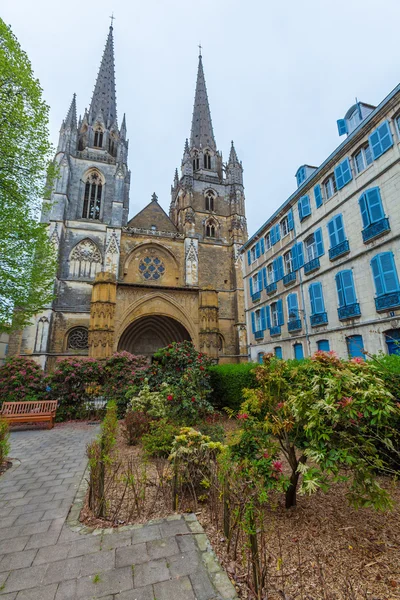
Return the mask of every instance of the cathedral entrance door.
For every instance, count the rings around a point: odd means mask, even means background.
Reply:
[[[175,319],[166,316],[150,315],[138,319],[132,323],[126,328],[121,337],[118,344],[118,351],[126,351],[133,354],[151,356],[158,350],[173,342],[191,341],[191,337],[185,327]]]

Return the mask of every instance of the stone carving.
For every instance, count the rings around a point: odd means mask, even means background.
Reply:
[[[139,267],[139,272],[145,280],[160,280],[165,273],[165,266],[162,260],[157,256],[148,256],[148,255],[140,260]]]
[[[120,235],[120,230],[117,235],[117,233],[115,229],[107,231],[106,251],[105,266],[106,270],[114,274],[116,274],[118,267],[120,251],[119,243]]]
[[[88,348],[88,332],[87,328],[81,327],[76,327],[69,333],[68,337],[67,350],[83,350]]]
[[[101,270],[102,257],[98,247],[90,239],[85,239],[76,245],[71,254],[70,259],[70,273],[73,277],[94,278],[97,272]]]
[[[186,210],[185,215],[185,223],[195,224],[195,214],[194,210],[190,207]]]
[[[191,285],[193,286],[198,285],[198,240],[193,238],[185,238],[185,280],[187,285]]]

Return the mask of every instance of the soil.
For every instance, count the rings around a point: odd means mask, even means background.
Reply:
[[[10,468],[12,467],[12,462],[11,460],[7,460],[0,464],[0,476],[4,473]]]
[[[269,583],[268,600],[284,599],[289,600],[356,600],[360,599],[381,600],[391,600],[400,599],[400,485],[381,477],[381,487],[390,487],[395,506],[391,512],[380,513],[368,508],[356,510],[348,505],[346,495],[348,490],[345,484],[335,484],[327,494],[318,492],[310,496],[299,496],[297,507],[286,511],[283,496],[272,497],[270,506],[265,512],[265,537],[262,551],[267,566],[266,573]],[[120,433],[117,446],[119,464],[124,467],[131,461],[140,469],[140,463],[147,464],[146,497],[138,514],[132,501],[120,501],[124,486],[121,477],[116,477],[109,489],[110,507],[108,513],[119,517],[109,520],[95,519],[86,503],[81,515],[81,520],[91,527],[113,527],[124,524],[142,523],[152,518],[164,517],[173,513],[171,497],[167,488],[160,490],[157,473],[164,469],[164,474],[168,475],[168,461],[153,460],[149,461],[145,458],[140,447],[128,447]],[[235,584],[241,599],[256,599],[247,586],[248,570],[241,565],[240,555],[235,563],[228,555],[221,525],[212,524],[209,509],[204,505],[184,507],[195,511],[210,540],[217,555]]]

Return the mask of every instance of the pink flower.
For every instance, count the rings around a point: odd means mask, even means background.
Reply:
[[[351,397],[343,397],[338,403],[340,406],[344,408],[344,407],[348,406],[353,402],[353,398]]]
[[[167,398],[168,401],[172,401],[173,399],[173,395],[168,395]]]
[[[267,459],[269,458],[269,454],[268,452],[264,452],[263,455],[264,458]]]
[[[237,417],[239,420],[245,420],[249,418],[248,415],[249,414],[244,413],[242,414],[238,414]]]
[[[355,357],[351,359],[351,362],[355,364],[364,364],[365,362],[363,358],[359,357]]]
[[[283,469],[283,465],[281,461],[277,460],[276,460],[272,462],[272,466],[275,471],[279,473],[282,473]]]
[[[277,407],[278,410],[282,409],[284,406],[284,402],[279,402],[276,407]]]

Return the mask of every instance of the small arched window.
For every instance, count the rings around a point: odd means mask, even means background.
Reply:
[[[102,196],[102,183],[100,175],[96,171],[89,174],[86,180],[84,194],[84,201],[83,205],[82,218],[93,219],[100,219],[101,204]]]
[[[108,150],[110,155],[114,156],[115,154],[115,143],[113,139],[111,138],[109,138],[108,145]]]
[[[68,332],[67,346],[67,350],[85,350],[89,347],[88,340],[88,329],[84,327],[76,327],[72,329]]]
[[[199,157],[197,152],[196,152],[193,159],[193,170],[195,171],[199,169],[200,167],[200,162]]]
[[[204,154],[204,168],[207,169],[211,169],[211,157],[208,151],[207,150]]]
[[[101,129],[97,129],[94,134],[94,147],[98,148],[102,148],[103,146],[103,132]]]
[[[207,192],[205,199],[205,207],[207,211],[213,211],[215,210],[214,205],[214,196],[212,192]]]
[[[215,225],[211,222],[206,224],[206,237],[216,238],[216,230]]]

